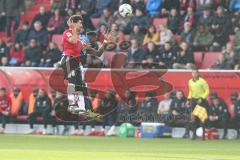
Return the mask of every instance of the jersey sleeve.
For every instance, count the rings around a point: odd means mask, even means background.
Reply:
[[[63,41],[70,41],[68,40],[72,37],[72,33],[69,31],[65,31],[63,35]]]
[[[204,93],[202,98],[205,99],[208,97],[210,91],[209,86],[207,82],[207,80],[206,82],[203,78],[201,82],[202,84],[202,86],[204,90]]]

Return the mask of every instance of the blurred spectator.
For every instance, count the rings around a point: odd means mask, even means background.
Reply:
[[[225,12],[223,7],[221,6],[220,5],[217,9],[215,14],[214,17],[211,28],[212,28],[213,31],[219,29],[223,32],[228,30],[229,24],[230,22]]]
[[[137,8],[135,14],[135,16],[134,14],[130,22],[130,26],[129,30],[131,30],[135,24],[138,24],[141,30],[145,31],[146,28],[149,27],[150,23],[150,19],[146,14],[145,15],[141,9]]]
[[[146,4],[146,8],[151,17],[156,17],[158,15],[158,11],[159,11],[163,2],[161,1],[163,0],[148,0]]]
[[[82,10],[78,9],[76,12],[76,15],[82,16],[83,18],[83,25],[86,30],[94,30],[95,28],[93,25],[91,20],[89,16],[87,15],[82,14]]]
[[[169,122],[169,116],[170,106],[172,102],[172,97],[171,99],[170,93],[165,93],[164,95],[164,99],[161,101],[160,102],[158,106],[157,113],[157,114],[161,116],[161,122]]]
[[[192,50],[191,50],[186,42],[182,42],[180,45],[180,50],[177,56],[174,64],[173,65],[173,69],[193,69],[195,65],[194,60],[193,54]]]
[[[48,47],[44,54],[42,59],[41,60],[40,67],[53,67],[55,63],[57,63],[61,58],[62,53],[61,52],[58,48],[56,44],[54,42],[50,42]]]
[[[213,21],[211,27],[211,32],[214,34],[215,38],[213,46],[219,48],[219,47],[224,45],[228,42],[229,38],[229,36],[228,38],[230,32],[229,29],[231,25],[230,24],[231,22],[229,18],[224,12],[224,8],[220,6],[217,9],[216,13],[213,19]]]
[[[96,18],[100,17],[103,13],[104,8],[109,7],[110,4],[111,6],[112,1],[110,0],[98,0],[96,5],[96,9],[94,14],[92,15],[95,19]]]
[[[80,9],[81,9],[82,14],[87,16],[91,16],[94,12],[95,11],[96,3],[97,3],[96,0],[78,0],[77,3],[77,8]]]
[[[9,57],[9,55],[6,44],[3,39],[0,38],[0,61],[3,61],[2,60],[2,58],[7,57]],[[0,62],[1,66],[3,64]]]
[[[208,51],[213,41],[214,36],[209,32],[208,27],[204,25],[200,25],[197,30],[196,34],[194,38],[193,44],[195,52],[196,51]]]
[[[45,9],[45,5],[44,7],[43,5],[39,7],[39,13],[33,18],[32,25],[33,26],[35,22],[40,21],[42,25],[43,28],[46,29],[50,18],[52,16],[50,12],[46,12]]]
[[[133,29],[131,33],[130,32],[129,40],[136,39],[138,43],[139,47],[140,46],[143,44],[144,36],[143,32],[141,31],[139,25],[138,26],[137,24],[133,26]]]
[[[236,48],[240,49],[240,30],[238,30],[235,35],[235,44]]]
[[[11,38],[12,26],[12,21],[14,21],[14,28],[13,26],[14,31],[17,30],[18,27],[20,23],[20,16],[25,10],[25,1],[23,0],[14,0],[10,1],[5,0],[1,0],[0,9],[2,11],[2,15],[6,15],[6,27],[7,37]]]
[[[60,5],[64,5],[65,8],[64,9],[66,12],[69,8],[70,9],[76,10],[77,6],[77,0],[66,0],[62,1],[62,4]],[[56,7],[55,9],[57,9]]]
[[[223,54],[219,55],[219,56],[216,62],[212,67],[212,69],[220,69],[218,70],[227,69],[231,69],[231,65],[230,67],[228,63],[227,65],[227,60],[226,60],[224,55]]]
[[[112,19],[114,20],[112,21],[118,25],[120,30],[125,34],[129,34],[129,33],[131,34],[132,33],[131,30],[130,30],[127,28],[129,23],[130,23],[131,18],[130,16],[126,17],[122,17],[118,12],[118,10],[114,15]],[[134,24],[133,28],[135,26]]]
[[[185,134],[184,132],[183,138],[189,138],[190,136],[190,117],[191,109],[189,105],[187,103],[187,98],[185,96],[183,91],[181,90],[177,90],[176,92],[176,96],[172,101],[170,107],[170,113],[172,116],[172,123],[177,124],[183,124],[185,129]]]
[[[203,13],[201,13],[198,19],[198,23],[196,24],[201,25],[205,25],[209,28],[207,29],[211,29],[212,21],[213,23],[213,16],[209,7],[207,6],[206,6],[203,11]]]
[[[1,66],[9,66],[8,59],[8,57],[2,57],[1,62],[0,61]]]
[[[171,10],[171,11],[168,17],[167,25],[170,30],[171,30],[173,34],[175,34],[179,33],[180,19],[180,17],[179,17],[176,9],[174,8],[172,9]]]
[[[144,115],[144,113],[148,115],[154,115],[152,116],[156,115],[158,108],[158,101],[156,97],[156,93],[154,91],[151,91],[147,92],[143,101],[139,107],[139,109]]]
[[[118,103],[114,92],[110,90],[107,90],[105,93],[104,98],[100,101],[99,108],[98,106],[97,112],[101,114],[102,115],[107,115],[105,116],[104,117],[103,130],[104,132],[105,126],[114,126],[116,125],[117,113],[117,105]]]
[[[185,15],[189,7],[193,8],[195,11],[196,7],[196,0],[180,0],[180,15],[183,16]]]
[[[163,3],[163,5],[161,11],[162,16],[167,16],[169,14],[170,10],[174,8],[177,9],[178,12],[180,8],[180,4],[179,0],[165,0]]]
[[[196,25],[195,24],[195,15],[193,9],[194,8],[188,7],[187,9],[187,13],[183,18],[182,24],[188,23],[192,26]]]
[[[135,9],[141,9],[139,10],[145,11],[146,9],[145,10],[146,6],[144,0],[132,0],[131,3],[132,6],[135,11],[137,10]]]
[[[101,24],[105,24],[106,26],[110,27],[113,22],[113,17],[111,13],[109,8],[104,8],[103,11],[103,13],[100,18],[100,22]]]
[[[226,45],[226,44],[229,40],[229,37],[227,33],[226,32],[222,32],[220,29],[220,28],[216,30],[215,30],[213,34],[214,36],[213,42],[211,48],[210,46],[210,51],[221,51],[221,48]]]
[[[228,7],[229,5],[229,10],[232,11],[236,11],[240,12],[240,1],[238,0],[231,0],[227,3],[229,3]]]
[[[36,41],[35,39],[31,39],[30,42],[29,46],[25,49],[25,52],[23,60],[23,66],[32,67],[38,67],[41,59],[42,57],[42,51],[41,47],[38,46]]]
[[[234,68],[235,70],[239,70],[240,68],[240,59],[238,59],[238,61]]]
[[[239,96],[237,92],[235,91],[234,90],[231,94],[231,108],[232,108],[234,112],[233,123],[237,132],[237,138],[240,138],[240,129],[239,131],[240,127],[240,100],[238,98]]]
[[[5,52],[6,46],[6,45],[5,41],[1,38],[0,39],[0,48],[1,54]]]
[[[2,87],[1,89],[0,87],[0,115],[2,126],[0,129],[0,133],[4,133],[7,121],[8,121],[10,114],[11,101],[10,97],[6,94],[6,88]]]
[[[36,21],[34,24],[33,29],[30,30],[28,36],[28,42],[33,39],[35,39],[40,46],[42,47],[47,45],[48,39],[48,35],[47,31],[43,28],[41,23],[40,21]]]
[[[142,62],[143,68],[150,68],[154,67],[153,66],[151,66],[156,64],[156,56],[158,55],[158,51],[157,47],[153,42],[149,42],[147,45],[147,47],[145,51],[143,53],[143,58]]]
[[[236,34],[236,31],[237,33],[240,29],[240,12],[236,12],[234,13],[230,16],[231,20],[231,30],[233,31],[230,31],[230,34]]]
[[[186,22],[185,24],[184,22],[184,28],[181,34],[181,40],[187,42],[188,44],[192,44],[194,39],[194,32],[190,23]]]
[[[69,19],[74,13],[75,12],[71,9],[68,9],[66,12],[66,16],[64,17],[63,24],[61,24],[63,28],[67,29],[68,27],[67,22]]]
[[[14,66],[20,66],[22,63],[24,55],[24,52],[22,47],[21,44],[17,43],[15,43],[11,49],[10,52],[10,56],[9,65]]]
[[[89,99],[90,99],[92,107],[94,112],[97,112],[98,109],[100,104],[100,100],[98,92],[95,90],[91,90],[90,93]]]
[[[131,60],[134,60],[135,63],[140,64],[142,60],[143,54],[140,48],[139,47],[136,39],[132,39],[131,42],[131,46],[128,51],[127,58],[127,62]]]
[[[56,92],[56,97],[55,97],[52,109],[52,115],[54,119],[53,124],[53,128],[55,124],[56,126],[56,122],[57,123],[55,119],[57,118],[55,117],[61,117],[60,113],[61,114],[63,114],[63,112],[67,109],[65,109],[67,105],[68,107],[68,102],[67,95],[65,95],[60,92]],[[64,127],[66,127],[65,125]]]
[[[24,22],[21,28],[22,29],[17,30],[14,35],[14,41],[15,43],[19,43],[23,46],[26,46],[27,44],[28,37],[29,31],[29,22],[25,21],[27,22]]]
[[[46,134],[47,124],[51,123],[50,112],[51,114],[51,101],[48,96],[46,92],[42,89],[39,89],[38,96],[36,98],[34,106],[34,112],[29,115],[29,119],[30,129],[28,133],[30,134],[35,132],[34,128],[33,127],[35,126],[33,126],[38,116],[42,116],[43,117],[44,129],[42,132],[44,134]]]
[[[2,0],[0,2],[1,6],[0,4],[0,32],[6,31],[5,30],[6,24],[6,16],[3,9],[4,9],[2,4]]]
[[[138,66],[132,58],[131,60],[129,60],[125,66],[126,68],[131,69],[136,69],[134,68],[139,67],[139,64]]]
[[[50,0],[51,8],[53,10],[57,9],[58,8],[62,9],[60,10],[65,10],[65,7],[64,9],[66,1],[64,0]]]
[[[60,93],[53,90],[54,91],[50,91],[52,92],[48,94],[49,97],[51,101],[52,110],[51,108],[50,116],[49,118],[52,125],[52,131],[49,133],[55,135],[59,134],[59,130],[58,125],[57,127],[58,121],[56,115],[56,111],[54,109],[54,104],[57,99],[61,96],[63,95],[58,95],[62,93]],[[60,102],[61,103],[63,103],[60,105],[64,105],[63,102]],[[58,102],[59,103],[59,100]]]
[[[38,90],[40,89],[36,88],[33,88],[32,93],[30,93],[28,101],[28,114],[29,114],[33,113],[34,109],[34,106],[36,98],[38,95]]]
[[[213,7],[214,1],[210,0],[196,0],[196,11],[198,15],[202,13],[200,12],[204,12],[203,11],[206,7],[210,9],[211,8]]]
[[[110,31],[111,35],[111,39],[112,37],[111,41],[117,44],[120,44],[124,39],[124,35],[119,29],[116,23],[112,23],[111,26],[111,33]]]
[[[144,45],[146,45],[150,42],[154,42],[155,44],[159,44],[158,43],[160,39],[159,34],[159,32],[157,32],[156,27],[153,25],[152,25],[148,27],[147,32],[144,37],[143,44]]]
[[[106,25],[102,24],[101,24],[99,28],[98,33],[99,40],[102,44],[104,40],[104,36],[107,32],[108,28]]]
[[[13,93],[12,93],[10,98],[11,98],[12,105],[11,106],[11,116],[15,116],[14,117],[21,115],[27,115],[28,107],[24,100],[22,90],[21,92],[20,88],[14,87]]]
[[[137,113],[136,112],[138,108],[138,104],[136,100],[136,93],[132,91],[128,90],[127,89],[124,93],[124,97],[120,100],[118,104],[118,108],[120,112],[121,113],[125,115],[131,113],[129,114],[133,113]]]
[[[168,29],[166,25],[162,24],[161,23],[159,29],[160,27],[160,42],[159,40],[158,45],[163,45],[167,42],[169,42],[173,41],[174,37],[173,36],[173,32],[172,34],[171,30]]]
[[[50,18],[48,23],[47,28],[48,33],[52,35],[53,34],[61,34],[63,32],[64,28],[62,25],[63,21],[63,17],[60,16],[60,11],[61,10],[57,9],[54,11],[54,15]]]
[[[225,139],[227,135],[227,124],[229,120],[229,114],[228,112],[226,103],[222,100],[224,99],[219,98],[216,92],[212,92],[210,96],[211,99],[211,103],[209,109],[209,117],[207,122],[207,126],[212,127],[220,127],[220,126],[224,128],[223,140],[224,139]]]
[[[223,50],[222,55],[220,55],[214,67],[212,68],[219,69],[234,69],[235,59],[235,52],[233,46],[233,45],[230,41],[228,44],[227,42],[226,48],[227,49]]]
[[[171,42],[168,42],[164,44],[163,47],[160,48],[159,53],[157,56],[157,57],[159,64],[160,67],[163,68],[171,69],[176,59],[177,54],[176,53],[172,46]]]

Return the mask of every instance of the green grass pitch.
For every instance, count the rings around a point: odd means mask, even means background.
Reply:
[[[218,140],[204,141],[198,140],[194,141],[182,139],[138,139],[132,138],[86,137],[50,136],[9,135],[0,135],[0,160],[108,160],[161,160],[240,160],[240,140]]]

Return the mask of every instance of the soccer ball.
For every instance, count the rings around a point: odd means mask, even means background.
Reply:
[[[123,17],[127,17],[132,15],[132,9],[131,5],[127,4],[123,4],[119,6],[119,14]]]

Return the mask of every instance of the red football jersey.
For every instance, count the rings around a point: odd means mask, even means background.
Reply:
[[[11,104],[11,100],[10,97],[6,96],[5,98],[0,97],[0,112],[3,111],[9,111],[10,109]]]
[[[79,38],[79,41],[75,44],[73,44],[68,41],[71,36],[72,38],[72,30],[69,29],[67,30],[63,33],[63,48],[64,54],[69,56],[78,57],[80,56],[81,48],[82,50],[82,45]]]

